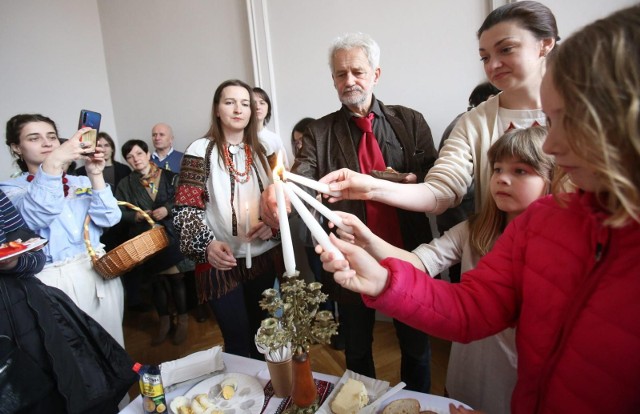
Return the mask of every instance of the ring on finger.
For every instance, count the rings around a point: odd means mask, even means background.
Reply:
[[[82,142],[80,144],[80,148],[83,149],[84,149],[86,145],[84,144],[86,143]]]

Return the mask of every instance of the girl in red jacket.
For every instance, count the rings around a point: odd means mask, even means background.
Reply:
[[[474,268],[480,258],[488,253],[507,225],[533,202],[549,193],[554,167],[553,157],[543,153],[542,146],[546,136],[546,128],[539,126],[509,130],[491,146],[487,155],[493,172],[489,182],[490,197],[486,198],[481,212],[452,228],[439,238],[409,251],[393,246],[376,235],[354,215],[338,212],[345,224],[352,227],[353,234],[337,229],[340,239],[353,242],[362,247],[378,261],[391,257],[402,259],[432,276],[436,276],[449,267],[461,262],[463,273]],[[517,375],[517,357],[515,341],[515,329],[508,328],[492,336],[467,344],[453,343],[447,373],[446,387],[450,397],[491,414],[510,413],[510,402]]]
[[[409,263],[396,259],[386,259],[379,263],[361,248],[333,237],[333,241],[345,255],[346,260],[333,260],[331,253],[322,253],[325,270],[335,272],[334,279],[345,287],[361,293],[366,304],[430,334],[460,342],[468,342],[489,336],[515,324],[518,355],[518,379],[512,397],[512,413],[578,412],[582,413],[637,412],[640,405],[640,324],[637,319],[640,312],[640,169],[640,5],[635,5],[587,26],[572,36],[549,57],[549,65],[541,87],[542,105],[547,117],[548,136],[542,149],[554,157],[561,171],[554,179],[554,196],[535,202],[509,225],[490,253],[483,258],[475,269],[465,274],[460,284],[451,284],[430,278]],[[561,193],[558,187],[568,180],[578,188],[574,193]]]

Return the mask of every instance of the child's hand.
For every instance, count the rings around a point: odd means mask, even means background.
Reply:
[[[388,273],[374,258],[361,248],[350,243],[340,240],[332,234],[330,236],[331,242],[345,255],[345,260],[334,260],[333,254],[329,252],[323,252],[321,246],[316,246],[316,252],[321,253],[320,257],[325,270],[334,274],[334,280],[339,284],[345,288],[353,291],[371,296],[376,296],[382,292],[387,285]]]
[[[348,233],[341,229],[337,228],[337,234],[341,239],[357,245],[366,249],[366,248],[372,241],[375,236],[371,230],[355,215],[339,211],[335,211],[343,220],[344,224],[351,227],[353,231],[353,234]],[[335,227],[333,223],[329,223],[329,227]]]

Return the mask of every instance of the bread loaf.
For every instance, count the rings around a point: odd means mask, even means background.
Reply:
[[[382,414],[420,414],[420,404],[418,400],[409,398],[405,399],[401,399],[395,400],[388,404],[383,410]]]

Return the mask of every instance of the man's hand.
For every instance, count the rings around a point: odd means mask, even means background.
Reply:
[[[255,225],[251,228],[249,234],[247,234],[248,240],[249,242],[257,238],[264,240],[268,240],[273,237],[273,233],[271,228],[263,222],[261,221]]]
[[[344,199],[359,200],[372,200],[374,196],[374,192],[378,187],[379,180],[369,175],[362,174],[345,168],[331,172],[318,181],[330,184],[330,190],[343,193],[340,197],[328,196],[329,202],[336,202]]]
[[[343,287],[352,291],[372,296],[377,296],[384,290],[387,284],[388,276],[387,270],[383,267],[370,255],[363,249],[348,242],[343,241],[331,234],[330,236],[331,242],[345,255],[345,260],[334,260],[333,253],[327,252],[323,252],[320,245],[316,246],[316,252],[322,252],[320,258],[323,263],[323,268],[329,272],[334,273],[334,280]]]

